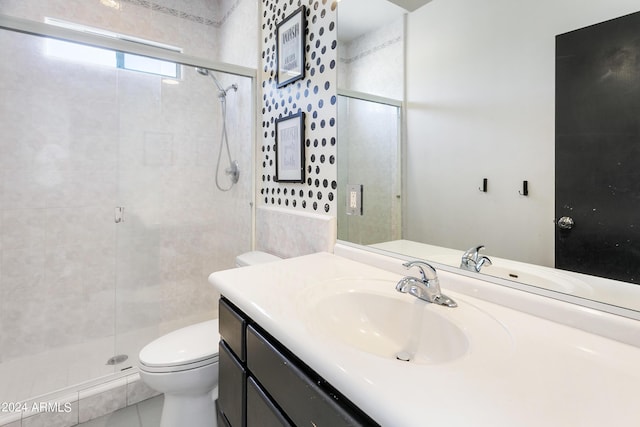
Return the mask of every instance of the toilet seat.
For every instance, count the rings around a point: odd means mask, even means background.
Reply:
[[[139,357],[141,370],[154,373],[164,373],[184,371],[208,365],[218,361],[218,344],[220,340],[218,329],[218,320],[214,319],[185,327],[165,335],[151,342],[140,351]]]

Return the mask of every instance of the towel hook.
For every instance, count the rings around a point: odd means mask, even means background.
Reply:
[[[488,179],[486,178],[484,178],[482,187],[478,187],[479,191],[486,193],[488,190]]]
[[[526,180],[525,179],[522,183],[522,191],[518,191],[519,194],[523,196],[528,196],[528,181]]]

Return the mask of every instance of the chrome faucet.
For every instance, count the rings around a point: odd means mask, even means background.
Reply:
[[[482,267],[486,265],[492,265],[491,260],[487,257],[479,254],[479,252],[485,247],[482,245],[470,248],[463,255],[461,261],[460,268],[464,269],[469,271],[480,272]]]
[[[421,278],[406,276],[397,283],[396,290],[403,293],[408,293],[420,299],[433,303],[453,308],[457,307],[457,303],[445,295],[441,293],[439,282],[435,268],[423,261],[411,261],[401,264],[407,269],[416,266],[419,270]],[[426,267],[428,274],[424,271],[423,266]]]

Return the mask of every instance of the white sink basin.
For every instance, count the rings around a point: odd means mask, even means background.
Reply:
[[[510,338],[501,324],[485,313],[462,300],[456,299],[460,307],[450,308],[428,303],[409,295],[396,292],[394,281],[356,278],[332,281],[315,288],[313,293],[306,293],[303,297],[306,302],[303,314],[305,325],[311,334],[333,343],[397,363],[436,364],[449,362],[466,356],[488,354],[496,350],[509,354]]]
[[[461,329],[433,310],[427,310],[425,302],[414,298],[397,298],[359,291],[355,291],[329,296],[314,306],[314,318],[319,322],[315,325],[317,330],[322,330],[344,344],[381,357],[394,359],[399,352],[405,352],[410,360],[419,363],[440,363],[455,359],[465,354],[468,348],[468,340]]]

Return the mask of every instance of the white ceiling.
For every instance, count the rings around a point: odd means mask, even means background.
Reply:
[[[342,41],[350,41],[368,32],[381,27],[399,18],[405,13],[413,11],[432,0],[341,0],[338,4],[338,39]]]

